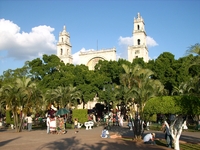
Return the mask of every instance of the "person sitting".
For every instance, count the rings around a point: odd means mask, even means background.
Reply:
[[[104,127],[103,131],[102,129],[101,137],[104,138],[110,138],[109,132],[108,131],[106,127]]]
[[[150,134],[146,134],[143,139],[145,145],[146,144],[156,144],[154,140],[155,138],[155,133],[148,133]]]

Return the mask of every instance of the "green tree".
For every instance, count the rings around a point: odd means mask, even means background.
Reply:
[[[200,44],[198,43],[195,44],[190,46],[186,52],[186,54],[194,54],[199,56],[200,54]]]
[[[146,104],[144,108],[144,114],[151,114],[149,115],[158,114],[177,114],[181,113],[181,106],[179,105],[178,104],[181,98],[180,96],[161,96],[159,97],[154,97],[150,99],[149,100]]]
[[[195,116],[200,115],[200,98],[192,95],[184,95],[179,102],[180,107],[181,105],[181,110],[182,114]]]
[[[33,97],[33,88],[37,87],[36,86],[35,83],[31,82],[31,79],[29,78],[24,77],[22,78],[16,78],[15,82],[13,83],[8,84],[7,86],[3,86],[3,91],[2,89],[4,99],[3,100],[7,107],[7,109],[12,111],[13,119],[14,117],[14,122],[16,129],[17,132],[21,132],[23,121],[26,114],[29,113],[33,112],[34,108],[35,101],[35,97]]]
[[[170,96],[174,85],[177,86],[176,77],[176,70],[174,70],[173,66],[175,62],[174,55],[168,52],[164,52],[155,60],[149,62],[147,66],[148,66],[148,68],[154,72],[154,76],[153,74],[152,78],[157,79],[163,84],[166,90],[168,90]]]
[[[157,80],[155,80],[151,78],[154,73],[151,70],[142,68],[140,65],[136,65],[132,67],[128,67],[127,65],[123,65],[124,71],[125,69],[125,74],[122,74],[121,77],[121,81],[122,85],[126,86],[130,91],[125,93],[132,93],[132,95],[128,94],[130,97],[128,96],[130,100],[131,101],[134,97],[134,102],[140,105],[140,112],[142,116],[143,110],[143,109],[146,103],[150,98],[159,95],[157,94],[162,94],[162,93],[164,89],[163,85]]]
[[[71,108],[72,105],[76,107],[78,102],[77,100],[80,99],[81,95],[80,91],[77,90],[75,86],[74,88],[71,84],[69,86],[65,87],[63,87],[59,86],[59,87],[55,89],[51,89],[47,90],[46,94],[46,98],[49,103],[49,104],[53,104],[57,107],[61,108],[65,108],[66,107]]]
[[[135,102],[139,104],[140,112],[140,114],[143,118],[143,112],[144,106],[145,106],[147,101],[151,98],[160,95],[162,95],[164,90],[164,87],[160,81],[158,80],[151,79],[151,77],[153,74],[153,72],[151,70],[147,69],[138,69],[136,73],[136,84],[132,89],[132,91],[134,95]]]

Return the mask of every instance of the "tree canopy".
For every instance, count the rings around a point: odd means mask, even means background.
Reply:
[[[120,59],[117,61],[104,61],[100,60],[96,65],[94,70],[89,70],[87,66],[83,65],[64,64],[56,55],[45,55],[41,58],[37,58],[31,61],[26,61],[23,67],[13,70],[9,69],[0,76],[0,111],[5,113],[6,106],[7,104],[14,114],[19,115],[18,110],[22,108],[24,113],[39,111],[46,109],[50,103],[54,103],[57,107],[75,106],[81,102],[86,103],[93,100],[95,96],[98,97],[98,101],[107,103],[112,102],[112,107],[122,104],[127,105],[134,103],[140,104],[140,112],[152,114],[157,113],[182,113],[199,114],[200,85],[200,67],[199,44],[194,44],[186,52],[187,55],[177,60],[175,59],[173,54],[166,52],[162,53],[159,57],[146,63],[140,58],[138,58],[130,62],[124,59]],[[185,111],[177,105],[179,105],[186,107]],[[184,97],[181,102],[179,96],[184,96]],[[193,103],[197,105],[197,109],[194,109],[195,105],[192,105]],[[190,107],[185,104],[192,102],[191,103]],[[38,107],[39,103],[43,107]],[[191,109],[195,111],[188,111]]]

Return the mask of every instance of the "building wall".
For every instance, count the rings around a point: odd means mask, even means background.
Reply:
[[[144,62],[148,62],[149,61],[148,50],[146,40],[146,35],[147,37],[145,30],[145,24],[143,19],[138,12],[137,18],[134,18],[134,22],[133,37],[133,45],[128,47],[128,61],[132,62],[135,58],[143,58]]]
[[[96,50],[98,51],[93,50],[85,52],[80,52],[79,57],[80,64],[84,64],[84,65],[88,66],[89,70],[94,70],[94,66],[98,63],[99,60],[106,60],[111,61],[109,60],[116,61],[116,49],[114,48],[111,49],[100,50]]]
[[[72,47],[70,41],[70,36],[68,32],[67,33],[66,28],[64,25],[63,30],[64,31],[60,32],[59,36],[59,40],[57,44],[57,55],[61,60],[62,61],[66,64],[68,63],[72,64],[73,62],[73,58],[71,54],[71,49]]]

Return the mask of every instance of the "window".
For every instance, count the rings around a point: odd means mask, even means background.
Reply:
[[[137,40],[138,44],[139,46],[140,44],[140,39]]]
[[[61,47],[60,54],[61,56],[63,53],[63,49]]]
[[[140,30],[140,26],[138,24],[137,26],[138,30]]]
[[[62,37],[62,41],[63,43],[63,39]]]

